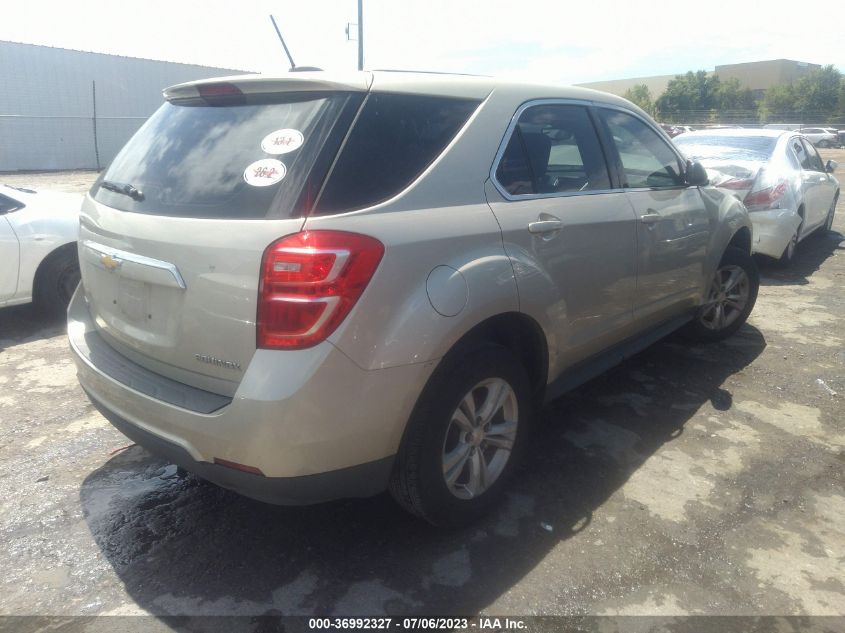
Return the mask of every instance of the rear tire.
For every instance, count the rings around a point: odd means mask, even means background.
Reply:
[[[476,520],[499,500],[522,454],[533,414],[529,380],[520,362],[504,347],[489,345],[474,350],[440,367],[427,385],[411,417],[393,469],[389,489],[396,501],[410,512],[437,526],[461,526]]]
[[[798,228],[792,236],[781,257],[777,261],[778,265],[783,268],[787,268],[791,266],[794,261],[796,249],[797,249],[798,238],[800,227]]]
[[[44,312],[55,315],[60,314],[66,310],[69,302],[80,280],[80,271],[75,243],[64,246],[49,254],[42,262],[37,272],[34,285],[33,299],[36,308]]]
[[[722,340],[732,335],[745,323],[755,304],[759,287],[759,275],[757,267],[751,255],[742,249],[729,246],[724,253],[707,290],[705,301],[698,309],[692,321],[686,326],[685,333],[692,340],[702,342],[714,342]]]

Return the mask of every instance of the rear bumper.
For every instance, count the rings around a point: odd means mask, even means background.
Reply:
[[[753,240],[752,251],[774,258],[780,258],[784,252],[791,238],[801,223],[801,217],[794,211],[783,209],[778,209],[767,211],[754,211],[749,213],[753,227]]]
[[[281,505],[301,505],[347,497],[365,497],[377,494],[386,488],[393,462],[393,456],[373,462],[324,473],[294,477],[269,477],[241,471],[217,464],[196,460],[182,447],[151,433],[119,416],[86,390],[91,402],[109,422],[130,439],[150,452],[179,466],[219,486],[263,502]]]
[[[143,447],[214,483],[262,501],[284,504],[313,503],[337,498],[370,496],[386,489],[392,462],[416,399],[433,368],[433,362],[366,372],[328,342],[300,352],[257,351],[249,364],[232,400],[163,378],[121,356],[100,338],[92,321],[80,286],[68,309],[68,335],[81,386],[97,408],[117,428]],[[258,469],[262,474],[241,471],[215,463],[215,459]]]

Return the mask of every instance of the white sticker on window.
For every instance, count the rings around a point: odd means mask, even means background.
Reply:
[[[262,187],[276,184],[284,178],[286,174],[286,165],[277,159],[262,159],[254,162],[247,167],[244,172],[244,179],[249,185]]]
[[[293,129],[282,129],[273,132],[264,137],[261,143],[261,149],[267,153],[277,155],[288,153],[297,149],[304,143],[304,136],[300,131]]]

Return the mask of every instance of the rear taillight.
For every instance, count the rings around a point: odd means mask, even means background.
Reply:
[[[786,194],[788,188],[786,182],[781,181],[771,186],[748,193],[743,202],[749,211],[777,208],[779,200]]]
[[[324,340],[340,325],[360,297],[373,275],[384,253],[384,245],[374,238],[359,234],[335,231],[307,231],[283,237],[266,248],[262,261],[257,320],[257,347],[269,349],[300,349],[310,347]]]

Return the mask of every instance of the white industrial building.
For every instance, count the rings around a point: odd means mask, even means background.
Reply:
[[[242,70],[208,67],[0,41],[0,172],[31,170],[94,169],[105,167],[129,138],[162,102],[162,88],[190,80],[247,72]]]

